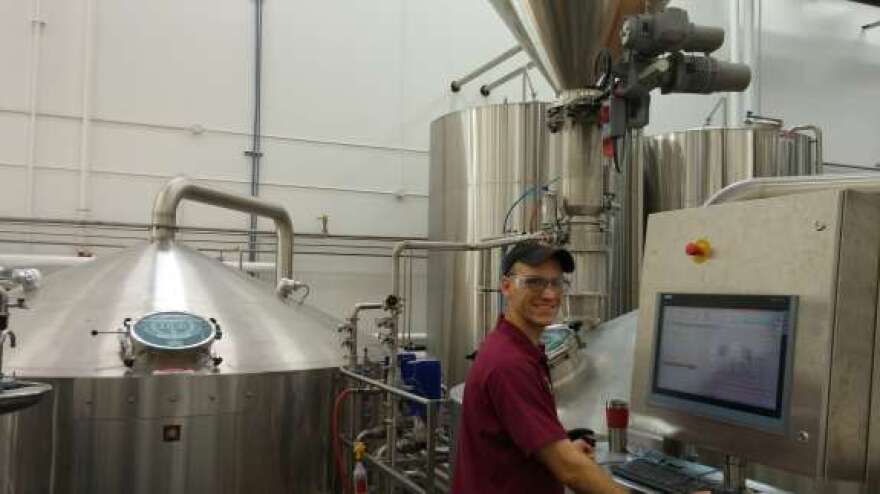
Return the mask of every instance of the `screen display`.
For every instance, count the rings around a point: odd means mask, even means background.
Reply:
[[[660,298],[660,311],[657,323],[653,381],[653,393],[716,407],[773,418],[781,418],[785,393],[787,360],[792,339],[793,297],[763,296],[662,294]]]
[[[181,312],[162,312],[148,315],[136,322],[132,329],[132,336],[146,346],[165,350],[172,349],[185,349],[204,344],[213,339],[215,334],[215,329],[207,320],[189,313]]]

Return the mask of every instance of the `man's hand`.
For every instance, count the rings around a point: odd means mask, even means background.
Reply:
[[[538,452],[538,458],[553,474],[560,481],[578,494],[625,494],[627,490],[615,483],[609,475],[588,456],[592,453],[592,448],[582,440],[571,441],[566,438],[547,445]]]

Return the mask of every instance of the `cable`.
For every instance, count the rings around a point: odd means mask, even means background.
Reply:
[[[542,192],[547,191],[550,185],[558,181],[562,177],[557,177],[540,186],[533,186],[528,189],[513,202],[509,208],[505,216],[502,228],[502,234],[508,233],[508,224],[512,213],[516,206],[519,204],[530,195],[540,190]]]
[[[331,437],[333,448],[334,462],[336,467],[337,473],[342,485],[342,492],[345,493],[349,492],[351,487],[347,473],[344,469],[338,427],[338,418],[341,406],[344,401],[354,390],[349,387],[339,393],[335,399],[331,421]]]

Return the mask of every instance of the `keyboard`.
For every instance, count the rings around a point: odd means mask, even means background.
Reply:
[[[646,459],[639,458],[620,464],[611,466],[612,473],[618,477],[636,483],[665,494],[690,494],[701,491],[715,492],[718,488],[717,484],[689,475],[670,465],[666,465]]]

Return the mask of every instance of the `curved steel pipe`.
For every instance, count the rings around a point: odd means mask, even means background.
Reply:
[[[822,173],[822,167],[824,166],[823,143],[823,134],[821,128],[815,125],[802,125],[791,128],[789,132],[810,131],[814,134],[814,140],[816,147],[816,154],[814,158],[814,167],[813,174],[818,174]]]
[[[277,281],[293,278],[293,260],[294,232],[292,220],[286,209],[280,204],[238,194],[222,191],[199,185],[187,177],[178,176],[168,182],[155,198],[152,216],[152,241],[174,240],[177,224],[177,208],[183,199],[270,218],[274,221],[277,235],[277,252],[276,271]]]
[[[842,189],[851,189],[869,192],[880,193],[880,176],[872,175],[841,175],[839,176],[808,176],[756,178],[740,181],[732,184],[717,192],[704,203],[704,207],[722,203],[765,198],[823,190]]]

